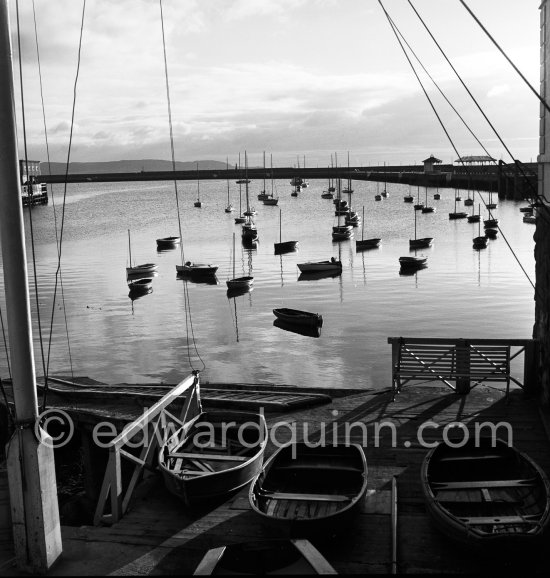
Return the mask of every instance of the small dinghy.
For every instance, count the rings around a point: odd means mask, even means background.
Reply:
[[[361,446],[355,444],[344,446],[311,447],[304,443],[292,443],[278,449],[265,464],[261,472],[252,483],[249,493],[249,499],[252,509],[263,517],[265,521],[279,528],[288,535],[295,537],[307,537],[311,535],[330,538],[350,521],[367,489],[367,467],[365,455]]]
[[[297,325],[311,327],[322,327],[323,321],[321,314],[287,308],[279,308],[273,310],[274,315],[280,320],[285,323],[293,325]]]
[[[219,411],[204,412],[187,422],[172,435],[162,447],[159,453],[159,466],[167,488],[173,494],[182,499],[187,506],[197,505],[207,500],[227,495],[241,488],[248,483],[260,472],[268,437],[265,419],[262,414],[243,412]]]
[[[497,439],[494,448],[490,438],[472,439],[458,447],[441,443],[428,452],[422,465],[421,474],[421,483],[429,514],[442,532],[460,542],[481,547],[494,545],[500,548],[516,544],[524,546],[533,542],[538,542],[550,519],[550,487],[547,477],[535,462],[525,454]]]
[[[285,574],[289,575],[320,574],[338,574],[334,569],[314,546],[308,540],[298,539],[296,540],[268,540],[228,545],[210,549],[205,555],[195,570],[194,575],[218,575],[223,574],[256,575]]]

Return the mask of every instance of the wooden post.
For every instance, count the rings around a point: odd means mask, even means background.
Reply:
[[[459,340],[455,348],[456,358],[456,372],[460,374],[469,374],[470,370],[470,348],[468,344],[465,340]],[[460,394],[468,394],[470,390],[470,381],[469,377],[459,377],[456,381],[456,391]]]
[[[16,130],[12,56],[9,22],[8,0],[0,0],[0,223],[10,350],[16,423],[16,430],[8,445],[7,454],[8,475],[15,550],[18,570],[30,573],[45,573],[61,554],[62,550],[52,441],[37,424],[38,410],[27,270]]]

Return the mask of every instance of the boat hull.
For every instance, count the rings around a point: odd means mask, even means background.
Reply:
[[[286,308],[273,309],[274,315],[280,320],[288,324],[299,326],[314,327],[318,327],[322,326],[323,322],[322,316],[320,314],[304,311]]]
[[[228,289],[233,290],[237,290],[250,288],[253,284],[253,276],[246,276],[244,277],[231,279],[226,281]]]
[[[172,248],[176,245],[181,243],[181,238],[178,236],[170,236],[172,237],[168,237],[156,239],[157,248],[162,249],[168,248]]]
[[[413,239],[409,240],[409,245],[410,249],[425,248],[432,246],[434,239],[432,238],[420,238],[418,239]]]
[[[158,265],[152,264],[144,264],[126,268],[127,277],[129,278],[133,277],[135,278],[140,275],[146,276],[147,275],[151,275],[155,274],[158,270]]]
[[[320,262],[311,262],[301,263],[297,264],[298,269],[303,273],[308,273],[326,271],[342,271],[342,266],[341,261],[322,261]]]
[[[330,539],[349,526],[367,489],[367,465],[364,453],[360,446],[355,444],[344,446],[309,447],[304,443],[296,443],[279,448],[266,463],[260,473],[252,483],[249,492],[249,499],[252,509],[268,523],[286,536],[305,538],[312,537]]]
[[[288,241],[286,242],[275,243],[274,246],[274,250],[275,254],[281,254],[283,253],[295,251],[297,247],[298,243],[298,241]]]
[[[381,242],[381,238],[371,238],[373,239],[357,240],[356,241],[356,251],[369,249],[378,248]]]
[[[429,451],[423,462],[421,470],[421,484],[428,511],[437,527],[451,539],[470,546],[484,548],[488,546],[498,547],[501,554],[505,554],[505,548],[539,543],[550,519],[550,485],[545,474],[532,459],[497,438],[493,447],[491,438],[476,439],[472,436],[466,443],[453,447],[442,443]]]
[[[405,256],[399,258],[399,262],[401,267],[405,269],[411,269],[424,267],[427,263],[427,257],[417,257],[411,256],[409,257]]]
[[[187,275],[193,277],[214,277],[219,267],[206,264],[197,264],[188,262],[183,265],[176,265],[176,270],[178,274]]]
[[[159,466],[167,489],[183,501],[189,507],[200,505],[206,501],[233,493],[247,484],[261,471],[263,456],[267,442],[267,427],[263,415],[245,412],[213,411],[202,413],[173,434],[163,446],[159,454]],[[247,448],[241,443],[239,448],[239,439],[253,447]],[[180,455],[195,457],[176,457]]]

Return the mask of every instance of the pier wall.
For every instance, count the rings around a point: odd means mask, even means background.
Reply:
[[[539,381],[541,389],[541,395],[544,405],[550,405],[550,225],[550,209],[547,205],[537,208],[537,222],[536,231],[534,236],[535,244],[536,278],[535,309],[535,322],[533,336],[539,343]]]
[[[550,207],[550,115],[541,102],[540,109],[540,132],[538,161],[539,165],[538,193],[539,199],[536,215],[535,248],[536,279],[535,302],[535,321],[533,333],[533,337],[539,341],[539,361],[538,365],[539,381],[541,389],[541,400],[546,407],[550,406]],[[543,0],[540,7],[541,52],[540,75],[540,94],[547,102],[550,91],[550,17],[547,0]]]

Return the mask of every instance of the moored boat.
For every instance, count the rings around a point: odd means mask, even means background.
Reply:
[[[176,245],[181,243],[181,237],[177,236],[170,236],[167,237],[156,239],[157,249],[162,249],[160,250],[174,248]]]
[[[427,264],[427,257],[423,256],[403,256],[399,258],[400,267],[405,268],[410,268],[408,269],[421,268]]]
[[[178,274],[201,277],[213,276],[217,273],[218,267],[213,265],[207,264],[192,263],[191,261],[187,261],[184,265],[176,265],[176,270]]]
[[[250,486],[249,499],[253,511],[259,514],[266,522],[278,527],[291,536],[306,537],[313,535],[329,539],[346,527],[358,509],[359,504],[367,489],[367,463],[362,447],[356,444],[312,447],[308,444],[295,442],[278,449],[265,464],[262,470]]]
[[[310,262],[300,263],[296,265],[302,273],[310,272],[327,271],[341,271],[342,267],[342,262],[331,257],[331,260],[320,261],[316,262]]]
[[[187,506],[195,506],[207,500],[230,494],[248,484],[261,470],[264,451],[267,443],[267,430],[264,416],[260,413],[221,411],[200,412],[200,414],[183,424],[174,434],[170,436],[159,452],[159,466],[167,489],[173,494],[182,499]]]
[[[274,315],[280,320],[286,323],[297,325],[318,327],[322,326],[323,322],[322,316],[320,314],[294,309],[284,308],[273,309]]]
[[[429,451],[423,462],[421,470],[421,482],[428,512],[439,529],[452,539],[474,546],[485,547],[490,545],[499,546],[499,554],[505,555],[506,547],[516,545],[523,546],[539,542],[550,520],[550,485],[546,476],[539,466],[528,456],[499,439],[472,436],[466,441],[462,439],[460,445],[441,443]]]
[[[130,231],[128,228],[128,238],[129,260],[129,267],[126,267],[126,273],[128,279],[133,278],[135,279],[139,277],[154,276],[158,270],[158,266],[153,263],[147,263],[136,265],[132,265],[131,241],[130,236]]]

